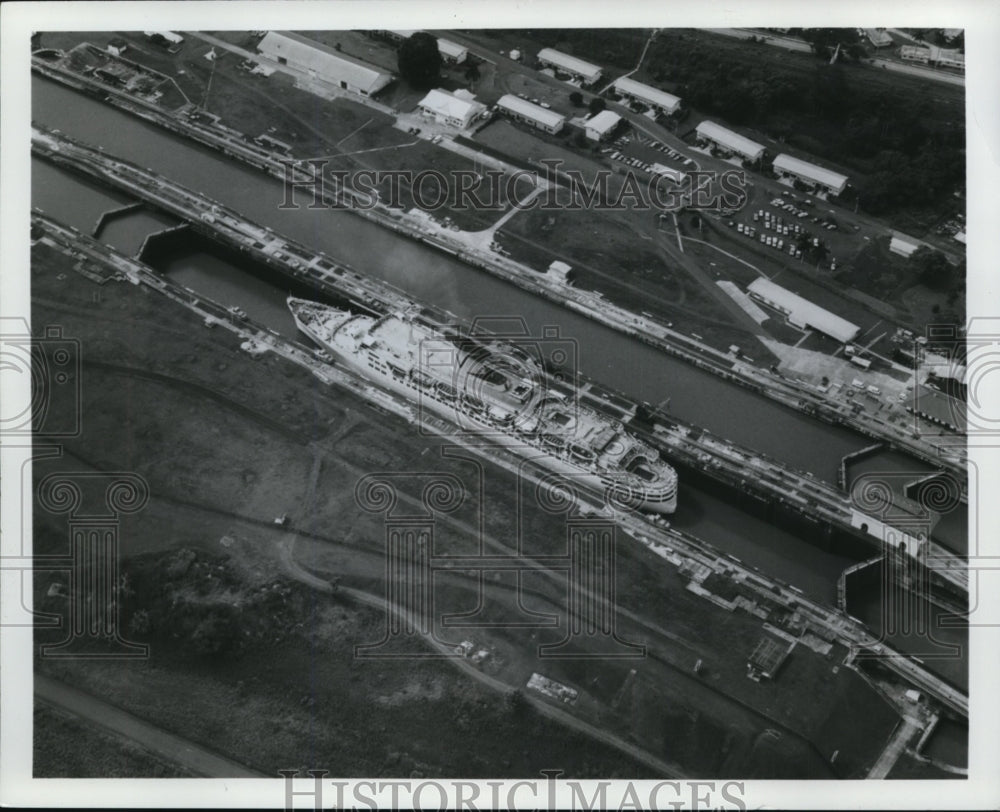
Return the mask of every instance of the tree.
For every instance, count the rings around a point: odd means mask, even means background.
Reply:
[[[465,79],[471,83],[473,83],[479,80],[481,76],[480,70],[477,64],[471,62],[465,71]]]
[[[412,87],[419,90],[426,90],[435,86],[438,82],[442,65],[442,61],[438,47],[436,38],[424,32],[416,32],[401,44],[398,53],[398,69],[401,77]]]
[[[595,115],[606,109],[606,103],[604,99],[599,97],[595,97],[589,102],[588,107],[591,115]]]
[[[846,28],[807,28],[802,30],[801,37],[810,44],[815,54],[823,58],[829,58],[832,51],[838,43],[844,46],[856,43],[859,39],[856,29]]]
[[[950,286],[954,275],[954,270],[943,254],[926,246],[921,246],[909,257],[909,265],[915,271],[920,282],[935,290],[947,290]]]
[[[575,107],[579,107],[583,105],[583,95],[578,91],[574,91],[569,94],[569,98],[571,102]]]

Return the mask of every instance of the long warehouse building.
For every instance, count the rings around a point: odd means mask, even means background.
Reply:
[[[675,113],[679,110],[681,99],[669,93],[626,77],[616,79],[613,86],[616,93],[620,96],[640,102],[669,115]]]
[[[536,128],[552,134],[558,133],[566,123],[566,117],[554,111],[546,109],[508,93],[497,101],[497,108],[511,117],[524,122]]]
[[[765,278],[759,278],[749,285],[747,290],[750,295],[767,305],[785,314],[790,324],[800,328],[812,328],[845,344],[850,342],[861,332],[859,327]]]
[[[538,62],[545,66],[554,68],[570,75],[580,80],[586,85],[590,85],[596,82],[601,78],[602,72],[601,68],[585,61],[551,48],[543,48],[537,55]]]
[[[725,151],[739,155],[751,162],[756,162],[763,156],[765,149],[763,145],[711,121],[705,120],[698,124],[696,128],[696,134],[699,139],[706,141]]]
[[[383,73],[374,67],[348,57],[324,44],[290,31],[269,31],[261,40],[257,47],[260,53],[278,63],[306,72],[311,76],[364,96],[372,96],[392,82],[394,78],[391,74]]]
[[[779,176],[790,177],[826,190],[833,194],[838,195],[844,191],[848,181],[847,177],[836,172],[805,161],[783,153],[775,158],[773,165],[774,170]]]

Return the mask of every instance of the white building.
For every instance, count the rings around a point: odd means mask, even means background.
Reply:
[[[616,93],[620,96],[640,102],[669,115],[677,112],[680,106],[680,98],[666,92],[626,77],[616,79],[613,86]]]
[[[686,173],[676,169],[654,162],[651,166],[651,171],[656,174],[666,178],[678,185],[682,185],[687,177]]]
[[[965,55],[954,49],[943,49],[937,46],[931,45],[914,46],[908,45],[900,48],[900,56],[905,60],[917,62],[928,65],[956,68],[965,71]]]
[[[114,38],[108,42],[106,48],[107,52],[113,56],[120,56],[126,52],[127,48],[127,43],[124,39],[118,38]]]
[[[765,150],[764,146],[722,126],[714,122],[706,120],[699,123],[696,129],[696,134],[699,139],[710,143],[723,151],[739,155],[752,163],[758,161],[763,155]]]
[[[460,64],[464,63],[468,56],[468,49],[464,46],[449,40],[439,38],[437,41],[439,53],[444,61],[451,64]]]
[[[955,68],[965,71],[965,55],[956,50],[937,49],[937,51],[934,55],[936,64],[940,66]]]
[[[847,177],[814,164],[799,159],[783,153],[777,156],[774,161],[773,166],[775,173],[783,177],[791,177],[811,185],[821,187],[833,194],[838,195],[844,191],[848,181]]]
[[[174,32],[168,31],[145,31],[144,34],[146,38],[154,42],[162,43],[171,52],[177,52],[183,44],[184,38],[180,35]]]
[[[918,249],[918,245],[902,239],[896,236],[892,236],[890,244],[890,251],[898,255],[908,258]]]
[[[868,28],[863,30],[867,38],[875,48],[879,48],[889,46],[893,44],[893,39],[884,28]]]
[[[565,117],[554,111],[546,109],[511,94],[506,94],[497,103],[497,108],[512,118],[525,122],[536,128],[552,134],[558,133],[565,124]]]
[[[293,32],[281,32],[269,31],[257,46],[259,53],[280,64],[289,66],[308,73],[312,77],[320,79],[355,93],[366,96],[374,95],[393,81],[394,77],[358,60],[348,57],[328,46]]]
[[[906,45],[901,47],[900,53],[901,58],[905,60],[920,62],[924,64],[929,64],[931,57],[931,51],[929,47],[921,46]]]
[[[785,314],[789,323],[801,329],[812,328],[846,344],[852,341],[860,331],[859,327],[763,277],[750,284],[747,291],[752,297]]]
[[[474,96],[467,91],[458,90],[453,93],[433,88],[418,104],[419,109],[426,115],[433,117],[436,122],[460,129],[465,129],[486,112],[486,106],[476,101]]]
[[[602,141],[609,137],[622,121],[621,116],[609,110],[603,110],[585,122],[584,126],[586,137],[591,140]]]
[[[537,53],[538,62],[545,66],[550,67],[579,79],[584,85],[590,85],[596,82],[601,78],[602,72],[601,68],[585,61],[550,48],[545,48]]]

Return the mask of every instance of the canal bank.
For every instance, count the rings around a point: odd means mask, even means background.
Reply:
[[[867,632],[843,615],[828,610],[812,602],[798,589],[786,586],[736,561],[732,556],[720,555],[705,546],[703,542],[678,530],[663,533],[638,516],[624,515],[621,520],[625,531],[663,557],[678,564],[677,554],[683,548],[683,556],[693,559],[695,577],[703,577],[705,573],[726,571],[768,605],[775,602],[788,609],[795,608],[795,616],[808,623],[817,623],[825,635],[831,632],[853,641],[850,645],[869,648]],[[164,293],[170,298],[201,310],[208,307],[218,324],[220,318],[231,328],[249,337],[244,347],[255,353],[269,348],[311,368],[321,380],[339,379],[337,368],[321,364],[266,328],[256,329],[244,318],[235,319],[224,309],[168,283],[144,266],[137,266],[112,255],[108,249],[50,222],[46,228],[76,255],[80,251],[97,255],[118,270],[119,277],[146,284]],[[893,655],[885,664],[904,679],[931,691],[956,712],[967,715],[967,701],[960,693],[936,680],[907,658]],[[411,408],[394,402],[362,384],[369,397],[378,399],[393,410],[402,410],[413,417]],[[875,651],[882,651],[884,647],[876,642]],[[46,219],[39,215],[35,220],[39,222]],[[357,389],[356,381],[350,387]]]
[[[468,320],[483,316],[521,316],[536,335],[546,326],[557,326],[577,343],[580,369],[588,376],[604,382],[638,400],[660,405],[669,401],[670,413],[825,480],[833,484],[841,457],[870,443],[864,437],[846,428],[825,424],[661,352],[646,344],[487,275],[403,235],[396,234],[343,210],[279,209],[284,190],[278,181],[188,142],[88,97],[38,77],[33,79],[35,119],[197,189],[254,219],[400,288],[417,299],[434,302]]]
[[[188,229],[170,229],[161,236],[149,239],[144,260],[165,271],[179,271],[186,274],[181,284],[230,306],[237,305],[280,333],[289,327],[283,298],[290,292],[318,298],[315,291],[286,271],[282,274],[283,263],[265,259],[272,269],[252,259],[244,251],[227,251]],[[722,488],[696,464],[685,468],[684,481],[699,491],[701,505],[709,503],[712,508],[698,510],[699,500],[692,500],[688,510],[676,518],[698,534],[696,523],[704,521],[711,528],[713,515],[729,515],[734,532],[722,531],[728,543],[719,546],[735,555],[755,560],[754,541],[741,538],[738,528],[752,516],[745,515],[741,518],[728,502],[735,500],[748,503],[741,507],[755,511],[754,519],[763,539],[773,536],[779,525],[791,531],[788,550],[804,539],[834,560],[839,558],[831,573],[834,580],[853,555],[860,555],[856,538],[849,534],[834,534],[820,522],[767,500],[755,500],[748,494]],[[798,584],[805,574],[809,588],[817,587],[814,574],[799,573],[797,577],[775,563],[782,556],[764,555],[758,561],[764,571],[774,572],[777,565],[787,583]],[[209,204],[199,203],[198,212],[207,204],[213,217],[229,221],[234,215]],[[825,579],[820,598],[832,603],[831,579]],[[66,176],[62,185],[71,190],[74,176]],[[285,320],[284,324],[267,320],[276,316]],[[299,256],[302,248],[285,248]],[[212,231],[208,225],[202,224],[195,228]],[[196,210],[194,220],[197,225],[201,219]],[[209,257],[213,263],[207,267],[203,264]]]

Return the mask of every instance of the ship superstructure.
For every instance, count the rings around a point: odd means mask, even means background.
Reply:
[[[571,386],[560,385],[531,353],[518,345],[445,333],[420,322],[415,316],[402,314],[364,315],[291,296],[287,303],[299,329],[339,361],[384,388],[401,395],[450,422],[512,449],[554,473],[562,474],[631,507],[659,513],[674,513],[677,501],[677,474],[653,448],[629,434],[620,422],[582,404]]]

